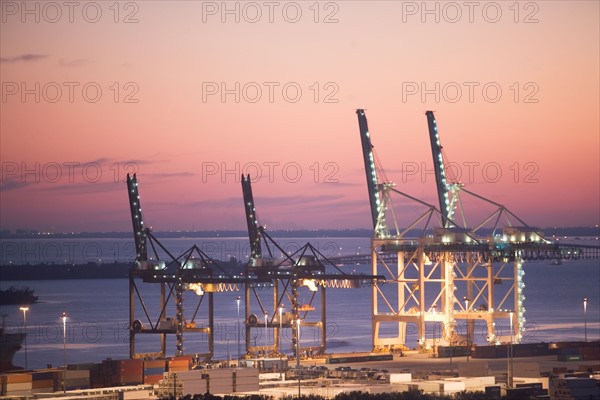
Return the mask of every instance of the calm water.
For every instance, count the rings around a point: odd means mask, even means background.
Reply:
[[[67,363],[98,362],[107,357],[128,358],[128,283],[126,279],[110,280],[91,280],[1,282],[2,289],[11,285],[32,287],[40,299],[40,303],[32,305],[27,313],[28,368],[40,368],[50,364],[55,366],[63,364],[63,343],[61,314],[64,310],[70,315],[67,324]],[[600,339],[600,266],[598,260],[564,262],[561,266],[535,262],[525,263],[525,301],[527,325],[524,341],[583,340],[584,332],[583,297],[588,297],[587,322],[588,339]],[[367,287],[358,289],[327,289],[327,335],[331,351],[369,351],[371,341],[371,289]],[[237,355],[237,306],[235,300],[242,292],[215,293],[215,349],[217,358],[225,358],[228,352],[234,359]],[[362,253],[368,248],[368,239],[361,238],[341,239],[311,240],[327,255]],[[212,250],[212,256],[233,255],[244,260],[243,247],[246,243],[241,238],[211,241],[203,248]],[[154,316],[158,311],[158,285],[139,284],[146,305]],[[14,330],[23,328],[23,316],[18,306],[2,306],[0,311],[7,316],[8,326]],[[204,352],[207,348],[206,336],[187,333],[185,343],[186,352]],[[138,335],[137,352],[158,351],[158,341],[149,335]],[[199,298],[191,292],[185,292],[185,317],[190,320]],[[307,327],[302,330],[302,345],[316,343],[319,339],[317,330]],[[105,243],[99,249],[125,248],[127,241],[105,239],[93,243]],[[189,247],[190,239],[170,239],[170,246],[179,246],[182,252]],[[290,250],[305,243],[306,239],[289,239],[281,242]],[[476,342],[484,344],[485,326],[478,323],[475,330]],[[206,298],[198,309],[197,324],[201,325],[206,319]],[[264,343],[264,330],[254,330],[251,340],[259,345]],[[265,289],[256,293],[267,303],[272,301],[272,291]],[[166,352],[171,355],[175,352],[174,335],[169,335]],[[25,352],[23,348],[14,358],[14,364],[24,366]],[[408,344],[417,342],[416,330],[409,327]],[[289,331],[285,330],[283,335],[284,347],[289,348]],[[302,291],[301,302],[309,303],[310,292]],[[355,266],[350,269],[367,272],[368,266]],[[172,300],[166,315],[175,316]],[[137,318],[143,319],[143,311],[137,303]],[[434,335],[433,326],[427,326],[427,337]]]

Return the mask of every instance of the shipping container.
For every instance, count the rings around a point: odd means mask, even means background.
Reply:
[[[204,370],[191,370],[189,371],[182,371],[177,373],[176,375],[178,380],[196,380],[203,379]]]
[[[119,392],[119,396],[118,399],[121,400],[138,400],[147,399],[153,397],[152,395],[152,391],[148,390],[127,390],[125,391]]]
[[[163,359],[159,359],[157,360],[145,360],[143,361],[144,369],[149,369],[162,368],[164,372],[166,365],[166,361]]]
[[[32,383],[32,389],[47,388],[53,388],[54,386],[54,379],[48,379],[44,380],[34,380]]]
[[[14,374],[9,374],[1,375],[0,378],[0,383],[4,384],[15,383],[19,383],[32,382],[32,374],[28,373],[16,373]]]
[[[162,375],[165,371],[164,367],[160,368],[145,368],[143,372],[144,374],[144,376],[149,375],[158,375],[158,374]]]
[[[159,382],[159,381],[163,379],[163,375],[161,374],[159,375],[144,375],[144,384],[155,384]]]
[[[438,358],[443,358],[456,357],[465,356],[467,352],[467,347],[465,346],[438,346]]]
[[[578,361],[582,361],[583,359],[584,358],[580,355],[559,355],[557,359],[562,362]]]
[[[53,380],[54,378],[55,373],[52,371],[45,371],[43,372],[32,372],[32,379],[33,381],[44,380]]]
[[[190,380],[182,382],[182,394],[185,395],[203,394],[207,392],[207,380]]]
[[[502,396],[501,395],[501,387],[499,386],[486,386],[484,390],[485,394],[485,400],[501,400]]]
[[[580,355],[580,349],[578,348],[572,347],[574,348],[568,347],[570,348],[559,348],[557,353],[559,356],[563,356]]]
[[[68,364],[67,366],[67,370],[89,370],[93,368],[97,364],[93,363],[82,363],[78,364]]]
[[[14,391],[29,390],[33,389],[32,388],[32,382],[24,382],[20,383],[8,383],[4,385],[6,389],[6,393],[9,394]]]
[[[238,393],[245,392],[255,392],[260,390],[259,384],[257,383],[255,384],[237,385],[235,388],[235,392],[240,392]]]
[[[535,391],[533,388],[527,387],[521,387],[517,388],[507,388],[506,391],[506,399],[509,400],[517,400],[528,399],[531,397],[535,396]]]

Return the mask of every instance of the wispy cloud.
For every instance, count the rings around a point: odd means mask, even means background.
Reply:
[[[13,179],[15,180],[7,180],[3,182],[0,183],[0,192],[1,192],[20,189],[31,184],[28,182],[24,182],[17,179]]]
[[[46,164],[38,162],[31,163],[23,162],[8,162],[14,169],[10,171],[4,171],[0,183],[0,191],[28,190],[32,189],[40,191],[61,191],[67,194],[82,194],[116,190],[125,180],[125,173],[134,173],[139,170],[140,166],[165,162],[162,160],[127,159],[123,161],[110,158],[99,158],[87,161],[53,161]],[[158,179],[166,179],[178,177],[192,177],[194,173],[184,172],[162,173],[148,174]]]
[[[111,191],[118,191],[123,189],[123,185],[118,182],[99,182],[95,183],[85,182],[79,182],[75,183],[65,184],[45,185],[44,187],[40,187],[38,190],[54,192],[59,192],[66,195],[79,195],[86,194],[103,193]]]
[[[362,183],[352,182],[344,182],[340,180],[341,181],[335,182],[324,182],[323,185],[329,189],[330,188],[343,187],[359,187],[366,186]]]
[[[164,160],[152,160],[134,159],[129,159],[125,160],[119,161],[124,164],[127,163],[131,163],[141,165],[147,165],[154,164],[156,163],[166,161]]]
[[[261,197],[255,201],[261,205],[263,204],[266,206],[278,205],[283,206],[290,206],[300,204],[308,204],[325,202],[338,201],[344,197],[341,195],[318,195],[314,196],[302,195],[295,195],[293,196],[283,196]]]
[[[183,177],[191,177],[196,175],[198,175],[190,172],[176,172],[170,173],[164,172],[166,173],[158,173],[148,174],[147,176],[154,178],[161,179],[165,179]]]
[[[273,206],[287,207],[301,205],[305,206],[318,205],[323,202],[325,203],[335,201],[337,202],[342,201],[343,196],[339,195],[321,195],[317,196],[286,196],[260,197],[260,199],[255,199],[257,203],[257,208],[264,208],[265,210]],[[152,206],[187,208],[216,209],[228,209],[239,206],[241,209],[243,204],[241,195],[240,197],[233,197],[218,199],[208,199],[182,203],[174,202],[154,202]]]
[[[49,56],[42,54],[23,54],[12,57],[4,57],[0,58],[0,62],[3,63],[8,63],[27,62],[31,62],[41,60],[46,58]]]
[[[60,66],[67,67],[78,67],[87,64],[91,63],[93,61],[86,59],[81,59],[67,60],[61,59],[59,62]]]

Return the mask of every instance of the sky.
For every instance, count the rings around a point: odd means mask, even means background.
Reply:
[[[542,227],[598,225],[600,218],[600,28],[599,1],[470,2],[334,1],[212,2],[208,1],[66,2],[1,2],[0,46],[2,94],[0,106],[0,228],[48,232],[131,231],[125,174],[137,173],[143,218],[155,230],[244,230],[245,223],[239,174],[250,173],[259,222],[276,229],[370,228],[371,222],[356,110],[365,108],[375,151],[386,176],[399,191],[436,205],[435,186],[425,111],[434,110],[450,176],[470,190],[505,206],[529,224]],[[406,222],[420,213],[415,205],[401,196],[393,201],[398,218]],[[474,225],[487,207],[465,197],[464,206]]]

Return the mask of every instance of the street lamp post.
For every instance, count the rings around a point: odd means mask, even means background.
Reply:
[[[237,349],[238,357],[237,355],[238,361],[238,368],[240,363],[241,358],[240,349],[240,303],[241,299],[240,296],[237,296],[236,300],[235,300],[237,304]]]
[[[298,383],[298,397],[300,400],[301,394],[301,389],[300,368],[300,326],[301,320],[298,318],[296,321],[296,372]]]
[[[265,312],[264,316],[265,322],[265,357],[267,356],[268,340],[268,315],[266,311]]]
[[[507,350],[508,354],[507,379],[507,386],[512,388],[513,374],[513,318],[514,312],[510,310],[509,314],[510,334],[510,343]]]
[[[29,309],[29,307],[25,306],[18,308],[23,312],[24,330],[25,338],[24,336],[25,346],[25,368],[27,371],[28,367],[27,348],[27,324],[26,313]]]
[[[67,366],[66,347],[66,326],[67,314],[68,313],[64,312],[61,314],[61,318],[63,323],[63,356],[64,360],[63,371],[63,392],[66,393],[66,370]]]
[[[583,299],[584,315],[584,341],[587,342],[587,305],[588,299],[586,298]]]
[[[463,298],[465,302],[466,320],[466,352],[467,362],[469,362],[470,351],[469,336],[469,299],[465,297],[464,298]]]
[[[227,368],[230,368],[230,360],[229,343],[229,334],[226,334],[226,343],[227,361]]]
[[[279,309],[279,329],[278,336],[279,342],[278,346],[279,348],[279,352],[282,353],[282,322],[283,308],[284,308],[283,304],[280,304]]]
[[[433,314],[434,318],[433,325],[433,352],[434,356],[435,356],[437,352],[436,345],[436,322],[435,320],[437,304],[433,304],[432,309]]]
[[[453,342],[453,338],[451,335],[450,340],[450,369],[452,376],[454,376],[453,365],[453,357],[454,351]]]

